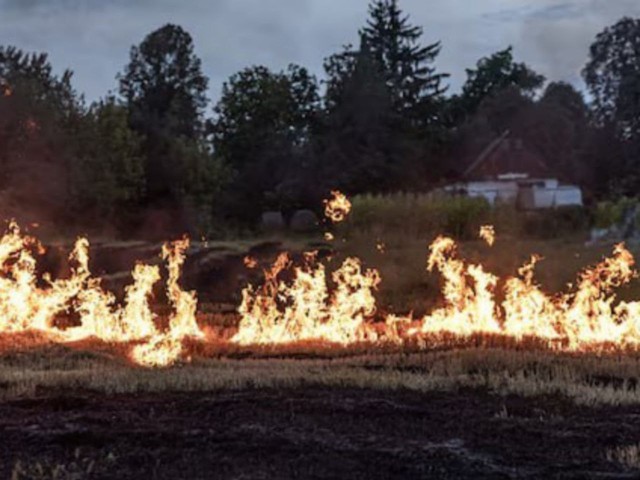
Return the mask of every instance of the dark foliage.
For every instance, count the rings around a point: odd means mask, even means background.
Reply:
[[[210,119],[206,117],[208,83],[189,32],[171,23],[152,32],[131,49],[129,62],[119,77],[119,97],[108,96],[88,107],[72,87],[70,70],[56,76],[45,54],[27,54],[13,47],[0,47],[0,203],[7,215],[44,218],[67,225],[108,223],[129,231],[162,213],[170,229],[204,233],[222,221],[253,227],[264,210],[318,209],[329,190],[339,188],[348,194],[423,191],[459,177],[471,160],[506,131],[536,157],[544,159],[551,174],[582,186],[588,199],[636,195],[640,185],[640,19],[624,18],[596,36],[583,72],[593,103],[587,104],[582,94],[566,82],[549,82],[529,66],[516,60],[511,46],[479,60],[468,72],[460,94],[445,96],[447,76],[437,69],[440,42],[423,43],[423,28],[412,23],[396,0],[372,0],[356,47],[349,45],[324,60],[325,77],[321,83],[304,67],[292,65],[280,72],[260,66],[246,68],[228,78]]]

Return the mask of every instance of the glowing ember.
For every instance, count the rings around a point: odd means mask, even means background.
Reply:
[[[250,256],[246,256],[243,260],[244,265],[249,269],[255,269],[258,267],[258,263],[256,259]]]
[[[325,207],[325,216],[334,223],[339,223],[344,221],[350,212],[352,207],[351,203],[345,195],[338,191],[331,192],[332,198],[324,201]]]
[[[493,246],[495,242],[496,238],[495,229],[491,224],[486,226],[481,226],[479,234],[480,238],[484,240],[489,246]]]

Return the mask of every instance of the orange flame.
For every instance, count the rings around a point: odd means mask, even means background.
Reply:
[[[622,245],[616,245],[611,256],[580,273],[576,286],[561,294],[549,296],[534,280],[535,267],[540,258],[534,257],[518,271],[518,275],[501,281],[481,265],[467,262],[459,257],[456,243],[451,238],[438,237],[429,248],[427,270],[439,272],[443,279],[441,305],[421,318],[379,314],[375,294],[382,279],[376,269],[364,269],[358,258],[348,258],[330,276],[315,252],[305,254],[301,262],[293,262],[287,253],[281,254],[270,268],[264,270],[264,281],[261,287],[248,286],[244,289],[239,310],[241,321],[230,342],[239,345],[278,345],[309,341],[346,345],[361,342],[406,342],[419,335],[437,339],[442,332],[463,336],[475,334],[497,334],[519,339],[532,336],[546,341],[553,347],[573,351],[584,351],[607,346],[640,348],[640,302],[618,302],[614,290],[637,277],[633,255]],[[69,278],[53,279],[48,275],[38,277],[36,257],[45,251],[37,240],[22,233],[15,222],[10,222],[0,241],[0,333],[43,332],[58,342],[65,343],[94,338],[109,342],[137,344],[130,351],[131,361],[144,366],[168,366],[185,357],[184,343],[188,338],[204,342],[205,336],[197,322],[197,300],[195,292],[184,290],[180,281],[189,245],[187,238],[162,246],[162,257],[167,267],[166,293],[171,309],[167,329],[160,329],[151,304],[154,286],[161,280],[160,267],[137,263],[132,272],[132,283],[126,287],[124,301],[118,302],[114,294],[103,288],[101,279],[92,275],[89,266],[89,241],[83,237],[77,240],[69,257],[71,268]],[[60,318],[73,314],[76,325],[60,327]]]
[[[497,283],[497,277],[484,271],[483,267],[479,265],[468,265],[456,258],[456,244],[452,239],[445,237],[438,237],[430,247],[431,252],[428,261],[428,271],[438,270],[444,277],[443,293],[445,305],[423,319],[421,329],[422,333],[449,332],[461,335],[467,335],[480,332],[487,333],[498,333],[501,329],[494,315],[495,307],[494,291]]]
[[[332,276],[335,287],[331,292],[328,288],[325,267],[316,261],[316,253],[305,254],[304,265],[294,268],[294,279],[289,283],[279,280],[279,275],[293,265],[287,254],[280,255],[270,270],[264,270],[265,282],[260,290],[250,286],[243,291],[243,299],[239,311],[242,317],[236,334],[231,341],[242,345],[255,344],[280,344],[311,340],[316,340],[342,344],[364,341],[370,336],[365,324],[366,319],[374,316],[376,309],[373,293],[381,280],[376,270],[363,270],[359,260],[349,257]]]
[[[246,256],[243,260],[244,265],[249,269],[255,269],[258,267],[258,263],[256,259],[250,256]]]
[[[549,341],[550,346],[571,350],[585,350],[609,343],[621,347],[640,346],[640,302],[615,304],[614,289],[628,282],[635,277],[633,256],[621,245],[616,246],[612,256],[580,274],[577,287],[568,293],[552,296],[544,293],[534,280],[535,265],[541,259],[535,256],[518,271],[518,276],[501,282],[481,265],[467,263],[458,257],[456,244],[451,238],[439,237],[431,244],[427,267],[429,271],[437,271],[443,276],[442,305],[416,322],[413,318],[388,315],[382,333],[370,321],[377,310],[374,294],[381,280],[377,270],[363,271],[358,259],[348,259],[333,276],[333,288],[328,287],[324,265],[317,263],[314,255],[307,255],[304,265],[293,269],[293,281],[280,280],[281,272],[290,270],[291,262],[286,254],[281,255],[270,270],[265,271],[265,282],[262,288],[246,287],[240,311],[242,318],[238,331],[231,341],[242,345],[293,343],[308,340],[318,340],[342,344],[366,341],[404,341],[419,334],[437,337],[441,333],[468,336],[474,334],[497,334],[515,338],[534,337]],[[410,328],[398,329],[401,325],[414,325]]]
[[[613,343],[622,347],[640,344],[640,339],[636,313],[640,313],[640,302],[622,303],[614,307],[615,298],[614,289],[629,282],[635,276],[633,255],[622,245],[616,246],[612,256],[582,273],[575,291],[556,296],[548,296],[533,281],[534,267],[540,258],[532,257],[531,261],[520,269],[518,278],[507,279],[504,285],[504,299],[499,305],[496,300],[497,277],[484,271],[481,266],[464,263],[455,257],[455,244],[451,239],[439,238],[431,247],[429,269],[437,268],[444,277],[443,293],[445,306],[422,319],[420,332],[435,333],[444,331],[460,335],[468,335],[474,333],[496,333],[520,339],[528,335],[547,340],[559,341],[568,350],[580,350],[607,343]]]
[[[0,333],[15,333],[27,331],[41,331],[62,342],[73,342],[93,337],[110,342],[144,341],[132,351],[132,359],[143,365],[167,365],[176,360],[181,352],[181,341],[187,337],[204,338],[196,322],[196,302],[195,293],[182,291],[178,283],[189,241],[185,239],[163,247],[163,258],[167,261],[169,274],[167,295],[174,309],[167,332],[158,332],[155,323],[155,316],[149,303],[153,287],[160,279],[159,267],[137,264],[132,273],[133,283],[125,289],[125,300],[123,305],[118,305],[113,294],[102,289],[100,279],[92,276],[89,267],[89,242],[83,238],[78,239],[69,258],[73,266],[70,278],[53,280],[47,274],[43,278],[45,287],[38,286],[34,253],[43,253],[43,249],[37,241],[31,237],[22,235],[16,223],[11,221],[5,234],[0,239],[0,263],[2,270],[0,277]],[[57,317],[68,312],[75,312],[79,318],[79,325],[63,329],[54,324]]]
[[[491,225],[481,226],[479,233],[480,238],[484,240],[489,246],[493,246],[496,239],[496,235],[494,227]]]
[[[324,201],[325,207],[325,216],[334,223],[339,223],[344,221],[350,212],[352,207],[351,203],[345,195],[338,191],[331,191],[332,198]]]
[[[131,358],[137,363],[147,366],[166,366],[175,362],[182,353],[182,341],[188,337],[200,339],[204,338],[204,334],[200,329],[196,321],[197,301],[195,292],[185,292],[178,284],[185,259],[185,253],[189,247],[189,240],[185,238],[170,244],[164,244],[162,251],[162,258],[168,262],[169,279],[167,285],[167,295],[173,307],[174,311],[170,318],[168,331],[154,334],[147,343],[135,347],[131,353]]]

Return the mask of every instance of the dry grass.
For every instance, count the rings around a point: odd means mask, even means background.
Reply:
[[[84,456],[82,450],[78,448],[74,452],[65,462],[55,461],[45,458],[26,461],[17,461],[13,467],[11,474],[11,480],[80,480],[93,477],[93,475],[117,461],[117,457],[113,454],[109,453],[97,460]]]
[[[315,386],[338,388],[427,391],[453,391],[464,388],[483,389],[498,395],[520,395],[525,396],[556,395],[571,399],[578,404],[590,406],[640,404],[640,391],[636,383],[640,375],[640,357],[634,354],[580,355],[559,354],[546,351],[524,351],[507,348],[473,348],[411,353],[350,353],[336,351],[333,358],[299,358],[276,356],[277,352],[262,353],[266,358],[205,358],[196,356],[191,363],[167,369],[148,370],[132,366],[126,362],[120,352],[115,352],[104,346],[102,352],[92,347],[91,352],[44,344],[41,348],[9,353],[0,358],[0,398],[5,400],[77,391],[88,391],[104,394],[131,394],[147,392],[178,392],[236,390],[263,388],[301,388]],[[307,350],[308,357],[316,350]]]
[[[620,447],[607,450],[606,455],[607,460],[620,464],[627,468],[635,470],[640,470],[640,445],[636,444]]]

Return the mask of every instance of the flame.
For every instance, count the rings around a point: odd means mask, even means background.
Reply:
[[[350,257],[331,275],[336,288],[329,290],[325,266],[316,261],[317,253],[306,253],[303,265],[293,267],[293,279],[290,283],[279,279],[281,273],[292,269],[292,262],[287,254],[281,254],[270,269],[264,271],[265,282],[261,288],[247,287],[243,292],[243,299],[239,311],[242,317],[236,334],[231,341],[241,345],[256,344],[281,344],[312,340],[324,341],[343,345],[366,340],[371,335],[364,322],[376,313],[375,299],[373,293],[381,279],[376,269],[363,270],[360,261]]]
[[[183,352],[183,348],[182,339],[175,336],[170,333],[161,333],[152,337],[147,342],[137,346],[133,349],[130,356],[133,361],[141,366],[150,367],[165,367],[171,365],[176,362]]]
[[[640,348],[640,301],[622,302],[617,300],[615,290],[637,277],[634,258],[624,245],[617,245],[610,256],[580,273],[576,283],[564,292],[553,295],[545,292],[535,281],[535,268],[541,258],[534,256],[512,278],[500,279],[479,264],[467,262],[459,256],[456,241],[447,237],[438,237],[429,247],[427,270],[442,276],[441,302],[434,310],[420,318],[381,314],[375,296],[382,279],[377,270],[364,268],[360,259],[349,257],[331,274],[315,252],[306,253],[300,261],[295,261],[286,253],[280,254],[271,267],[263,270],[264,280],[261,286],[246,286],[239,309],[240,322],[229,342],[239,345],[279,345],[313,341],[344,346],[356,343],[407,342],[420,335],[438,340],[443,332],[461,337],[478,334],[503,335],[518,340],[533,337],[546,341],[551,347],[571,351],[588,351],[598,348]],[[166,266],[166,296],[171,311],[163,323],[153,309],[154,288],[162,279],[160,266],[138,264],[132,269],[132,283],[125,288],[124,297],[120,302],[90,270],[89,240],[78,238],[69,256],[70,272],[67,278],[52,279],[51,275],[38,273],[37,258],[45,252],[43,246],[33,237],[23,234],[15,222],[10,222],[0,240],[0,333],[43,332],[56,342],[67,343],[93,338],[112,343],[133,344],[128,356],[133,362],[147,367],[166,366],[186,358],[185,340],[208,341],[197,322],[197,298],[195,292],[186,290],[180,284],[189,244],[188,238],[165,244],[161,254]],[[245,263],[256,268],[258,262],[247,256]]]
[[[549,340],[561,338],[557,328],[560,317],[556,303],[534,283],[534,274],[535,266],[542,259],[534,254],[529,262],[518,270],[518,277],[508,279],[505,285],[505,297],[503,304],[505,315],[504,330],[517,339],[521,339],[527,336],[538,337]]]
[[[76,308],[81,320],[80,326],[69,329],[63,332],[68,340],[81,340],[86,338],[95,337],[108,342],[126,342],[144,339],[158,333],[155,324],[155,315],[150,308],[149,300],[152,295],[153,286],[160,280],[159,267],[137,264],[134,269],[132,275],[134,283],[125,289],[125,301],[124,306],[118,306],[114,295],[101,289],[101,280],[88,277],[88,269],[86,272],[87,280],[84,288],[77,293]]]
[[[497,283],[497,277],[487,272],[479,265],[469,265],[458,259],[456,255],[456,244],[451,238],[443,237],[438,237],[431,246],[428,267],[429,271],[438,270],[444,278],[442,293],[444,298],[444,306],[424,318],[421,329],[422,333],[447,332],[463,335],[468,335],[481,332],[486,333],[499,333],[500,326],[494,314],[495,308],[495,300],[494,293]]]
[[[608,342],[623,343],[624,339],[622,333],[627,326],[619,321],[612,307],[615,300],[614,289],[629,282],[636,274],[633,269],[634,259],[632,255],[622,244],[615,246],[613,255],[592,268],[586,270],[580,275],[577,291],[564,302],[563,323],[564,332],[568,338],[572,349],[576,349],[595,342]]]
[[[281,254],[271,268],[264,271],[265,280],[261,288],[250,286],[243,291],[243,300],[239,311],[242,317],[238,331],[231,341],[240,345],[261,344],[284,344],[312,340],[343,344],[386,341],[401,343],[417,335],[426,335],[436,339],[442,332],[464,337],[476,334],[502,335],[520,340],[528,336],[547,341],[550,346],[572,351],[589,350],[609,343],[622,348],[640,345],[640,302],[616,302],[615,289],[635,278],[633,255],[622,245],[616,246],[611,256],[580,274],[576,286],[567,292],[555,295],[546,294],[534,280],[535,266],[542,258],[534,256],[518,270],[517,276],[501,280],[481,265],[466,262],[458,257],[456,241],[447,237],[439,237],[431,244],[427,265],[428,271],[436,271],[442,276],[441,305],[423,318],[401,317],[392,314],[385,316],[384,329],[376,328],[371,321],[378,311],[374,294],[381,280],[377,270],[363,271],[359,260],[350,257],[332,276],[332,282],[327,281],[325,266],[318,262],[315,254],[307,254],[302,266],[295,266],[287,254]],[[287,271],[292,279],[282,279]]]
[[[186,238],[163,246],[162,257],[167,263],[167,267],[169,274],[167,285],[167,295],[174,310],[170,318],[168,331],[154,334],[147,343],[135,347],[131,353],[131,357],[135,362],[145,366],[166,366],[175,362],[183,352],[183,339],[190,338],[204,339],[204,334],[199,327],[196,320],[197,300],[195,292],[184,291],[179,284],[182,268],[186,257],[185,253],[189,247],[189,240]]]
[[[70,278],[53,280],[47,273],[42,278],[43,287],[36,273],[37,262],[34,255],[44,253],[42,246],[33,238],[22,234],[16,222],[10,222],[6,232],[0,239],[0,333],[16,333],[28,331],[40,331],[61,342],[75,342],[93,337],[108,342],[144,341],[132,351],[131,359],[143,365],[167,365],[175,361],[182,352],[182,339],[189,337],[204,338],[196,322],[197,301],[194,292],[184,292],[178,284],[189,241],[185,239],[164,246],[162,254],[168,268],[167,295],[173,309],[167,332],[159,332],[155,323],[156,317],[150,305],[154,285],[160,280],[159,267],[140,264],[136,265],[132,273],[133,283],[126,288],[124,303],[119,305],[114,294],[103,289],[100,278],[93,277],[89,269],[89,241],[84,238],[78,239],[69,257],[72,266]],[[75,313],[79,319],[78,325],[62,328],[55,324],[57,318],[69,313]]]
[[[174,313],[170,320],[170,327],[173,334],[182,337],[191,337],[202,338],[204,335],[198,326],[196,320],[197,300],[195,291],[185,292],[179,285],[179,281],[186,256],[185,253],[189,247],[189,239],[185,238],[171,244],[164,244],[162,254],[163,259],[168,262],[168,267],[169,275],[167,293],[169,299],[174,307]]]
[[[52,282],[48,276],[44,279],[50,288],[40,288],[37,284],[36,268],[37,264],[34,254],[44,254],[42,246],[32,237],[22,235],[16,222],[9,222],[7,231],[0,240],[0,263],[3,271],[0,277],[0,332],[19,332],[27,330],[50,331],[55,316],[66,311],[70,300],[79,293],[86,279],[86,273],[82,266],[74,270],[71,279]],[[72,261],[84,261],[85,240],[77,241],[70,257]]]
[[[633,256],[623,245],[617,245],[614,249],[612,256],[581,273],[576,289],[553,297],[543,292],[533,280],[535,265],[541,258],[535,256],[519,270],[518,277],[507,279],[504,283],[504,300],[498,304],[496,287],[499,279],[486,271],[479,265],[468,264],[457,258],[455,241],[440,236],[432,245],[428,266],[429,270],[437,269],[445,277],[442,291],[445,306],[422,318],[420,328],[411,332],[433,333],[448,332],[463,336],[475,333],[499,334],[519,339],[529,336],[547,340],[568,350],[588,350],[595,346],[610,343],[623,347],[640,345],[639,302],[622,302],[616,306],[614,290],[632,280],[636,275]]]
[[[494,226],[490,225],[486,225],[481,227],[479,233],[479,237],[485,241],[490,247],[494,245],[496,239],[496,235]]]
[[[339,223],[344,221],[350,212],[352,207],[352,204],[344,194],[338,191],[331,191],[332,198],[324,201],[325,207],[325,216],[334,223]]]
[[[255,269],[258,267],[258,263],[256,259],[250,256],[246,256],[243,260],[244,265],[249,269]]]

